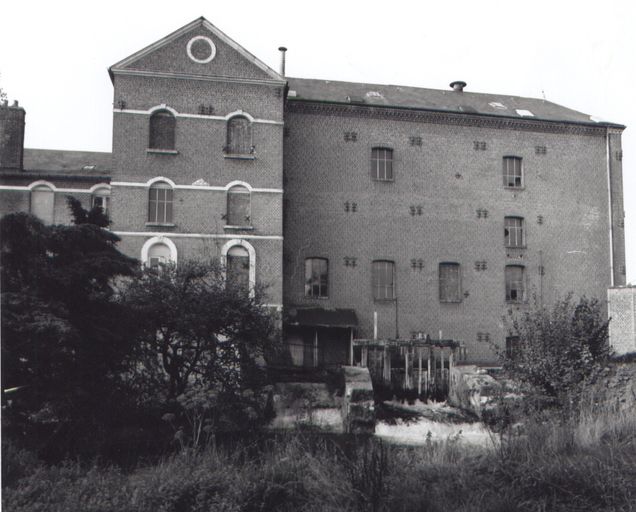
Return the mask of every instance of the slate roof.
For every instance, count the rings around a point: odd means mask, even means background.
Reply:
[[[29,172],[52,175],[97,176],[109,176],[113,170],[112,153],[106,152],[36,149],[24,148],[23,165],[24,171]]]
[[[430,111],[475,114],[499,117],[609,126],[625,128],[623,126],[596,119],[591,116],[542,99],[470,92],[458,92],[451,89],[441,90],[391,85],[368,84],[362,83],[287,77],[289,88],[289,101],[302,101],[380,106]]]

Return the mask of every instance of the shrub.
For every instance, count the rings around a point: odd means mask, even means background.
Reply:
[[[526,392],[536,403],[537,408],[552,405],[562,407],[576,404],[583,385],[592,381],[599,375],[609,356],[608,333],[609,321],[604,319],[599,301],[583,297],[576,304],[570,294],[550,308],[537,304],[525,311],[509,311],[509,333],[511,342],[506,349],[498,351],[504,367],[510,377],[523,385]]]

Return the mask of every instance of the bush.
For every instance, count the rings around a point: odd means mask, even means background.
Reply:
[[[594,380],[600,373],[609,356],[608,333],[609,321],[605,320],[598,300],[583,297],[576,304],[570,294],[550,308],[536,304],[527,311],[509,311],[509,334],[511,342],[505,350],[499,352],[504,368],[509,376],[522,384],[527,395],[531,395],[538,408],[549,406],[565,407],[576,404],[584,385]]]

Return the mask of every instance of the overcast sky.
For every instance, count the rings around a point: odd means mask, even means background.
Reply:
[[[106,68],[202,15],[270,66],[278,70],[280,44],[288,47],[286,73],[291,76],[446,89],[452,80],[466,80],[468,91],[539,97],[628,127],[623,136],[628,281],[636,282],[636,206],[631,199],[636,193],[636,179],[632,172],[636,163],[636,2],[629,0],[580,1],[540,0],[521,2],[512,0],[388,1],[335,1],[301,2],[164,0],[54,1],[8,0],[0,9],[0,85],[12,101],[17,98],[27,111],[26,147],[110,151],[112,139],[112,87]]]

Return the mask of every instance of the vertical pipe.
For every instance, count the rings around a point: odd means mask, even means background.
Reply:
[[[422,348],[418,346],[418,371],[419,369],[418,376],[418,396],[422,394]]]
[[[317,329],[315,329],[314,346],[314,367],[318,367],[318,333]]]
[[[377,311],[374,311],[373,316],[373,339],[376,340],[377,340],[378,330],[378,316]]]
[[[609,128],[606,129],[606,157],[607,175],[608,197],[608,212],[609,226],[610,272],[610,286],[614,287],[614,259],[613,236],[613,216],[612,193],[611,174],[610,151],[610,137]]]
[[[354,364],[354,356],[353,337],[353,328],[350,328],[350,366],[353,366]]]
[[[283,46],[282,46],[278,48],[281,53],[280,72],[280,76],[285,76],[285,60],[287,48]]]

